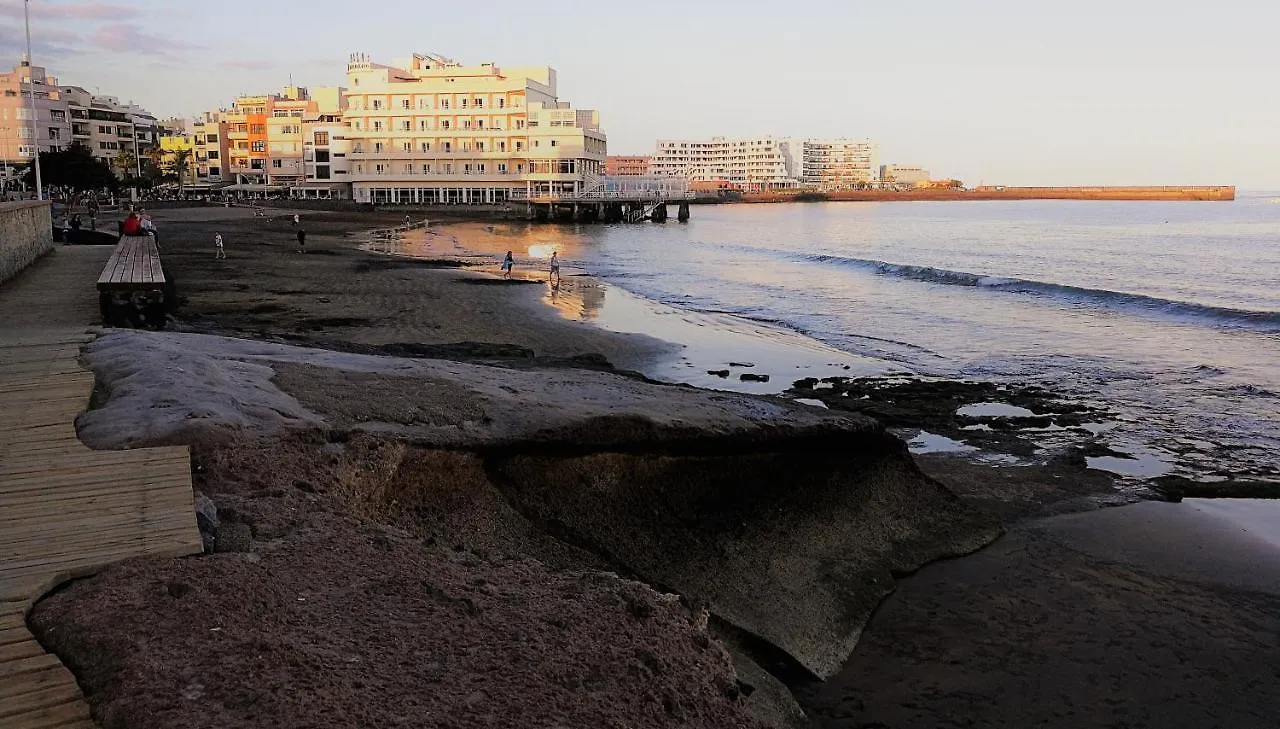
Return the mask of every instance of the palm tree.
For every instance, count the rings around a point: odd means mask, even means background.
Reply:
[[[168,163],[169,170],[176,175],[179,188],[181,192],[183,185],[184,173],[186,172],[193,154],[193,150],[189,149],[176,149],[170,152],[170,157]]]

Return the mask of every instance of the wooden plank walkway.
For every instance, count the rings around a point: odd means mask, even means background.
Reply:
[[[78,364],[80,348],[95,336],[88,331],[97,309],[94,281],[110,251],[61,248],[0,289],[0,725],[6,729],[93,728],[89,708],[74,677],[54,655],[47,654],[26,627],[26,614],[40,597],[67,579],[88,575],[113,562],[141,555],[179,556],[202,551],[193,511],[188,448],[176,447],[94,452],[78,440],[74,418],[87,407],[94,385],[93,375]]]

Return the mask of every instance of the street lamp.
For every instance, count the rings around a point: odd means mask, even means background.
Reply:
[[[27,53],[27,72],[31,106],[33,154],[33,165],[35,173],[37,200],[43,200],[42,180],[39,156],[38,113],[35,98],[35,80],[33,72],[30,34],[29,11],[30,0],[24,0],[24,18]]]

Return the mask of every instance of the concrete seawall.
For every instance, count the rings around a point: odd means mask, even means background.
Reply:
[[[0,284],[15,276],[37,259],[53,249],[52,227],[50,203],[46,201],[25,201],[21,202],[0,203]]]
[[[742,203],[845,201],[880,202],[916,201],[1030,200],[1102,200],[1125,201],[1230,201],[1235,199],[1236,188],[1232,186],[1091,186],[1087,187],[984,187],[968,190],[946,189],[921,189],[900,191],[884,190],[854,190],[825,193],[795,193],[791,192],[753,193],[742,196]]]

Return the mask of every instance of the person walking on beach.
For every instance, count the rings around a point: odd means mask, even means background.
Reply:
[[[300,215],[296,213],[292,216],[292,225],[295,227],[299,226],[300,222]]]
[[[215,260],[220,259],[226,259],[223,238],[219,232],[215,233],[214,242],[216,250]]]
[[[299,248],[299,253],[305,253],[305,246],[306,232],[303,228],[299,228],[296,233],[296,237],[298,242]]]
[[[513,253],[509,249],[502,263],[503,277],[505,279],[510,279],[514,264]]]
[[[554,288],[558,288],[560,283],[560,265],[558,257],[558,252],[554,251],[550,260],[549,275],[549,282]]]

